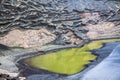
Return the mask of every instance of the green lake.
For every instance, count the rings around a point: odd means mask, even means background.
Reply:
[[[103,40],[93,41],[89,43],[84,45],[83,47],[77,48],[66,49],[55,51],[57,52],[51,52],[47,54],[43,55],[35,56],[31,58],[26,59],[25,62],[31,66],[35,68],[46,70],[48,70],[48,71],[57,73],[70,75],[73,74],[77,73],[84,69],[85,69],[85,65],[90,63],[91,60],[95,60],[97,56],[96,56],[90,52],[90,50],[97,49],[101,48],[103,45],[103,43],[111,42],[120,41],[119,39],[111,39],[109,40]]]

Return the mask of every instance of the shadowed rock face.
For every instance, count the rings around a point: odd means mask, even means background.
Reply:
[[[85,74],[84,75],[82,79],[83,80],[120,80],[120,71],[119,73],[120,69],[120,45],[118,45],[107,58],[103,60],[103,61],[94,68],[89,71]]]

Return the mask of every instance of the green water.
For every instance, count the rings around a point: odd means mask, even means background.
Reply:
[[[30,58],[25,60],[26,63],[33,67],[42,69],[57,73],[70,75],[73,74],[77,73],[84,69],[85,69],[85,65],[90,63],[90,60],[95,60],[96,58],[97,57],[90,52],[88,51],[91,50],[100,48],[104,45],[101,44],[108,42],[111,42],[120,41],[120,40],[116,39],[112,39],[110,40],[106,40],[92,41],[91,43],[87,44],[82,47],[78,48],[74,48],[61,50],[54,52],[52,52],[48,54],[37,56]]]

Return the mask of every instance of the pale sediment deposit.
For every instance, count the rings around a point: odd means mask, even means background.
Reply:
[[[2,44],[6,45],[10,47],[22,47],[26,48],[40,46],[45,45],[45,44],[50,42],[54,40],[55,40],[56,36],[47,30],[46,29],[32,30],[26,30],[22,31],[24,30],[19,30],[15,29],[15,30],[10,31],[8,34],[2,37],[0,37],[0,44]]]

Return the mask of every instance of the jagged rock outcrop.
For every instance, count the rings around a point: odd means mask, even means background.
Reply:
[[[65,28],[66,26],[70,28],[75,28],[79,27],[84,26],[88,23],[90,23],[94,24],[98,23],[98,18],[100,16],[105,19],[106,17],[110,16],[116,12],[118,9],[119,11],[119,4],[117,4],[113,1],[106,1],[106,2],[102,0],[103,1],[91,0],[92,1],[86,0],[8,0],[1,0],[0,3],[0,34],[2,34],[6,33],[15,28],[30,29],[39,29],[44,27],[45,28],[51,31],[56,33],[56,32],[60,33],[58,32],[62,29],[60,28]],[[91,15],[90,14],[91,12],[95,12],[93,11],[97,11]],[[86,18],[82,19],[80,19],[84,17]],[[99,12],[101,13],[99,16]],[[95,19],[96,17],[97,19]],[[110,12],[111,11],[113,12]]]

